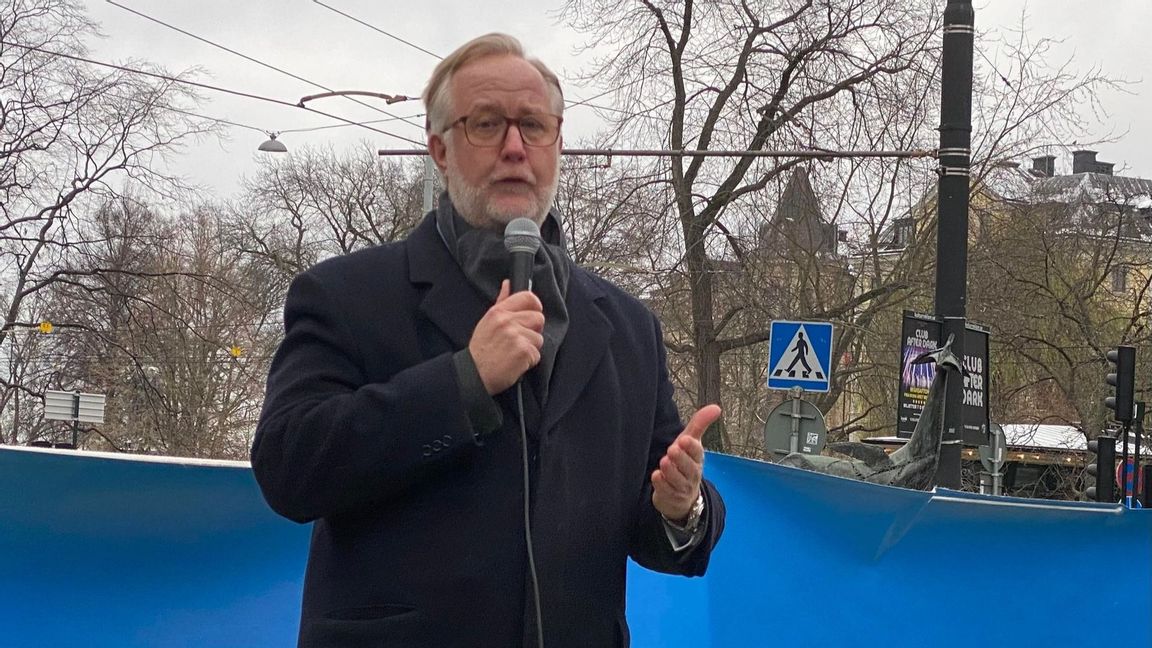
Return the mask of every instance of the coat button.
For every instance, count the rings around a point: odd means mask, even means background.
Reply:
[[[439,452],[444,446],[440,440],[434,440],[431,445],[433,452]]]
[[[446,434],[442,439],[445,447],[449,446],[452,440],[451,436]]]
[[[433,453],[432,448],[428,445],[426,444],[422,446],[423,451],[423,455],[426,457],[430,457]]]

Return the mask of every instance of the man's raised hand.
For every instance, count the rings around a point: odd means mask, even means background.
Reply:
[[[719,406],[712,404],[703,407],[695,412],[681,433],[668,448],[658,467],[651,475],[653,505],[665,518],[682,524],[687,518],[694,503],[699,496],[703,470],[704,452],[701,440],[704,433],[722,414]]]

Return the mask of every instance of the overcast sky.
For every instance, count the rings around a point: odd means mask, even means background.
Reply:
[[[195,2],[146,2],[142,0],[115,0],[126,6],[324,86],[418,96],[437,59],[411,45],[442,55],[473,36],[495,30],[512,33],[563,77],[585,65],[572,53],[582,36],[555,22],[553,13],[561,2],[445,0],[323,0],[324,4],[410,42],[410,46],[355,22],[311,0],[199,0]],[[1114,163],[1126,175],[1152,177],[1152,87],[1147,79],[1152,68],[1148,29],[1152,24],[1152,0],[976,0],[976,24],[980,31],[1017,29],[1026,10],[1026,28],[1032,38],[1053,37],[1064,41],[1054,54],[1060,61],[1071,58],[1075,68],[1100,67],[1104,73],[1133,82],[1126,93],[1110,93],[1101,98],[1107,111],[1095,132],[1124,134],[1118,142],[1098,146],[1100,160]],[[106,38],[90,44],[93,57],[104,61],[149,60],[173,72],[199,66],[206,83],[292,102],[322,90],[213,47],[100,0],[86,0],[91,17],[100,23]],[[299,133],[282,131],[339,124],[334,120],[288,107],[207,92],[199,113],[283,134],[279,138],[290,149],[308,144],[347,147],[366,139],[373,148],[404,148],[416,146],[406,140],[352,126]],[[173,164],[176,172],[224,197],[236,193],[240,176],[254,174],[257,146],[267,137],[251,129],[228,127],[228,141],[208,141],[191,148]],[[356,121],[390,117],[338,97],[311,103],[315,107]],[[569,141],[596,130],[596,116],[586,108],[567,111],[565,128]],[[390,120],[373,127],[421,142],[423,127]],[[404,118],[424,113],[419,101],[389,105],[367,98],[365,102]],[[587,98],[600,90],[565,86],[568,99]],[[1067,150],[1052,150],[1068,166]]]

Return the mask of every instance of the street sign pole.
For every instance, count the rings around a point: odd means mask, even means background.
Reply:
[[[80,408],[80,391],[75,391],[73,397],[73,409],[72,432],[72,447],[77,449],[78,439]]]
[[[801,400],[803,396],[803,388],[799,387],[794,387],[788,392],[791,399],[791,408],[792,424],[789,445],[790,452],[797,452],[799,448],[800,421],[802,417],[801,412]]]
[[[978,449],[981,463],[984,469],[980,482],[981,494],[1002,495],[1003,466],[1006,441],[1002,428],[999,424],[993,424],[989,433],[989,445],[980,445]]]
[[[1142,502],[1145,508],[1152,508],[1152,464],[1145,464],[1143,467],[1143,479]]]
[[[78,448],[80,426],[80,422],[99,424],[103,424],[106,398],[103,394],[82,393],[78,391],[68,392],[48,390],[44,394],[44,418],[50,420],[71,421],[72,441],[71,445],[73,449]]]

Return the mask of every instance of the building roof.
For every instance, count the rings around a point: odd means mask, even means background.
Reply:
[[[776,248],[778,237],[783,237],[787,242],[787,247],[797,247],[807,253],[835,253],[838,241],[836,226],[825,221],[818,199],[809,180],[808,169],[799,165],[792,172],[774,213],[767,223],[760,226],[759,243],[762,248]]]
[[[1023,423],[1007,423],[1002,425],[1009,450],[1068,451],[1083,452],[1087,451],[1087,440],[1082,430],[1076,426],[1070,425]],[[900,437],[884,436],[865,439],[866,442],[885,444],[903,444],[908,440]],[[1141,456],[1152,456],[1152,439],[1142,438]],[[1134,453],[1135,436],[1129,435],[1130,451]],[[1118,440],[1117,455],[1122,451]]]
[[[1078,427],[1067,425],[1039,424],[1002,424],[1006,440],[1010,447],[1020,447],[1048,449],[1086,450],[1086,440],[1083,432]]]
[[[1033,202],[1055,202],[1068,204],[1079,203],[1104,203],[1115,204],[1136,209],[1152,209],[1152,179],[1119,176],[1096,173],[1079,173],[1081,174],[1037,178],[1032,185],[1032,194]]]
[[[1090,172],[1051,176],[1038,175],[1033,171],[1022,169],[1017,163],[1000,163],[989,169],[982,179],[981,190],[987,191],[997,199],[1022,205],[1067,205],[1071,210],[1072,221],[1084,224],[1098,221],[1103,208],[1124,214],[1125,220],[1121,235],[1133,239],[1152,240],[1152,179]],[[883,249],[900,249],[907,243],[899,239],[897,229],[923,210],[924,206],[936,197],[930,191],[907,216],[888,224],[879,237]]]

